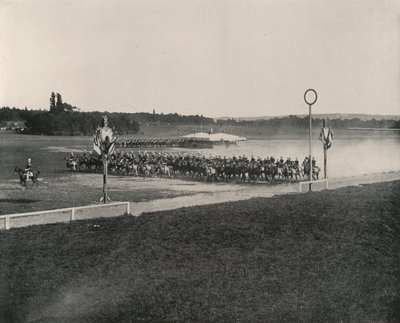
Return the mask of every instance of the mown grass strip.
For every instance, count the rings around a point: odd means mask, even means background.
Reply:
[[[387,321],[400,319],[399,307],[400,181],[326,191],[204,206],[148,214],[138,217],[124,217],[15,229],[0,233],[0,321],[86,321],[139,320],[228,321]]]

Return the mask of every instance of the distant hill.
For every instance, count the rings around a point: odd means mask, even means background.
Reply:
[[[389,115],[367,114],[353,114],[333,113],[331,114],[312,114],[313,118],[317,118],[321,119],[324,118],[344,120],[357,118],[363,121],[372,120],[372,119],[379,120],[400,120],[400,115]],[[214,118],[217,120],[229,120],[231,119],[248,121],[261,120],[267,120],[275,118],[282,118],[290,116],[288,115],[283,115],[279,116],[269,116],[247,117],[240,117],[236,118],[230,117],[224,117]],[[308,114],[299,114],[295,116],[302,118],[308,116]]]
[[[357,118],[364,121],[375,119],[376,120],[398,120],[400,119],[400,115],[389,115],[367,114],[343,114],[338,113],[334,114],[313,114],[313,117],[323,119],[321,118],[337,119],[341,119],[343,120],[348,119],[352,119]],[[309,116],[307,115],[309,114],[305,114],[301,115],[298,116],[302,117]]]

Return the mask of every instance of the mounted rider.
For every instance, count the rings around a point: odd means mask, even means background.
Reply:
[[[69,157],[68,160],[70,164],[74,161],[75,161],[75,157],[73,152],[71,152]]]
[[[293,163],[293,167],[298,170],[299,170],[299,163],[298,158],[295,158],[295,161]]]
[[[316,165],[316,161],[314,157],[312,157],[312,167],[313,171]]]
[[[26,167],[25,167],[24,171],[24,175],[26,179],[32,178],[33,177],[33,173],[31,169],[31,158],[28,158]]]

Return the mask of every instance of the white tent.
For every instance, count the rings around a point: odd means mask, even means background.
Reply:
[[[241,141],[245,141],[246,139],[247,138],[237,136],[235,135],[223,133],[217,133],[215,134],[211,134],[210,136],[210,140],[213,141],[224,141],[232,142]]]
[[[198,132],[200,133],[189,134],[181,137],[186,138],[195,139],[210,140],[210,134],[208,133],[202,132]]]

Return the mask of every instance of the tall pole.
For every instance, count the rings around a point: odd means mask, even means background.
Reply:
[[[312,124],[311,109],[311,105],[309,105],[309,180],[312,181],[312,145],[311,141],[312,135]],[[310,182],[309,187],[309,191],[313,190],[312,189],[312,185]]]
[[[325,143],[324,146],[324,178],[327,179],[327,147]]]
[[[107,181],[108,165],[108,161],[107,157],[104,157],[103,162],[103,202],[105,205],[108,201],[107,186]]]
[[[312,105],[316,102],[318,97],[316,91],[313,89],[309,89],[305,92],[304,97],[304,101],[308,104],[309,108],[309,162],[308,160],[309,166],[309,182],[310,180],[309,187],[309,191],[313,190],[312,189],[312,183],[311,185],[312,177],[312,141],[311,143],[312,135],[312,120],[311,109]],[[309,98],[306,96],[310,93],[311,93],[313,94],[313,98]]]
[[[103,115],[102,122],[102,126],[97,128],[94,137],[94,142],[93,149],[96,154],[101,157],[103,165],[103,195],[100,201],[106,204],[110,200],[108,196],[107,182],[108,168],[108,159],[110,155],[114,152],[115,147],[115,143],[118,138],[114,130],[108,127],[108,117]]]

